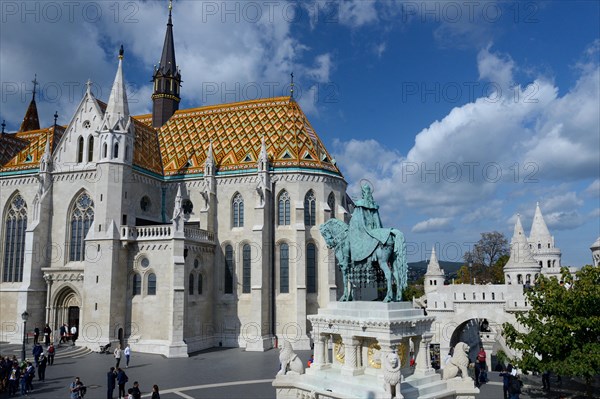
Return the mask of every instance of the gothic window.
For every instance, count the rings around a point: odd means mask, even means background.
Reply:
[[[118,158],[119,154],[119,144],[117,143],[115,143],[114,146],[113,158]]]
[[[290,197],[287,191],[283,190],[279,195],[278,206],[278,225],[290,225]]]
[[[552,267],[551,266],[551,260],[548,260],[547,263],[548,268]]]
[[[152,273],[148,275],[147,286],[147,295],[156,295],[156,286],[157,288],[156,279],[156,274]]]
[[[69,261],[80,261],[84,260],[85,248],[84,240],[94,219],[94,204],[90,196],[86,193],[81,193],[75,202],[71,215],[70,247],[70,254]]]
[[[104,143],[103,148],[103,158],[106,158],[107,156],[107,145],[108,144]]]
[[[93,158],[94,140],[93,136],[90,136],[88,139],[88,153],[87,160],[88,162],[92,162]]]
[[[132,294],[133,296],[142,294],[141,293],[141,278],[139,274],[138,273],[134,273],[132,279]]]
[[[224,294],[233,294],[233,272],[234,268],[233,249],[232,245],[227,245],[225,249],[225,259],[224,282]]]
[[[25,234],[27,226],[27,204],[21,196],[17,194],[12,200],[6,214],[4,226],[5,226],[4,241],[4,259],[3,282],[21,282],[23,278],[24,248],[25,246]]]
[[[243,247],[243,255],[242,286],[242,293],[250,293],[251,281],[251,248],[249,244],[245,244]]]
[[[198,274],[198,280],[197,291],[199,295],[202,295],[203,293],[203,279],[202,274]]]
[[[242,195],[240,193],[236,193],[233,198],[232,203],[232,227],[243,227],[244,223],[244,204]]]
[[[316,247],[314,243],[309,243],[306,248],[306,279],[307,293],[316,293],[317,285],[316,255]]]
[[[194,281],[195,279],[193,273],[191,273],[189,274],[188,283],[188,293],[189,295],[193,295],[194,291]]]
[[[304,216],[305,226],[314,226],[316,223],[316,198],[313,191],[311,189],[306,195],[304,201]]]
[[[77,163],[79,163],[83,162],[84,146],[84,141],[83,137],[80,136],[78,139],[77,144]]]
[[[518,274],[517,277],[517,284],[523,284],[523,279],[521,274]]]
[[[327,202],[328,206],[330,209],[330,218],[335,218],[335,213],[336,209],[335,202],[335,196],[333,192],[329,195]]]
[[[280,245],[280,293],[289,293],[289,245],[284,243]]]
[[[125,149],[124,157],[126,161],[128,160],[129,148],[128,144],[127,146],[126,144]]]
[[[541,245],[542,244],[538,243],[538,249],[541,249]]]

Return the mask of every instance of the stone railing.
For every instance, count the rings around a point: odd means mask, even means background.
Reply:
[[[173,239],[174,237],[175,230],[172,224],[166,224],[162,225],[138,226],[120,226],[121,239],[125,241],[145,241],[168,240]],[[214,243],[214,233],[194,227],[184,227],[184,234],[186,240],[197,242],[201,242]]]

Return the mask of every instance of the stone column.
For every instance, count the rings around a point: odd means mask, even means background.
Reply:
[[[310,368],[319,369],[329,368],[331,366],[328,361],[327,340],[327,336],[325,335],[319,334],[315,342],[314,361]]]
[[[360,374],[362,374],[362,370],[358,369],[357,360],[357,349],[359,342],[357,338],[353,336],[343,336],[342,340],[345,349],[344,364],[341,371],[341,375],[347,375],[354,376]]]
[[[416,360],[416,368],[415,373],[420,374],[430,374],[435,372],[431,366],[431,361],[429,351],[429,345],[434,334],[429,333],[425,333],[420,337],[414,337],[415,345],[415,351],[418,345],[418,350]]]
[[[45,323],[51,323],[50,317],[51,303],[51,295],[52,279],[50,275],[45,275],[44,278],[46,282],[47,286],[46,305]],[[55,330],[58,326],[52,326]]]

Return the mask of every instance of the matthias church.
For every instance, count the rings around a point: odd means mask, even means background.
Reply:
[[[152,114],[130,115],[125,84],[127,70],[123,48],[119,54],[114,81],[108,102],[95,97],[90,84],[66,126],[40,127],[34,94],[18,132],[0,134],[0,314],[1,340],[20,343],[23,337],[21,313],[28,312],[27,330],[49,324],[56,334],[62,324],[79,327],[78,344],[97,351],[100,344],[130,343],[132,350],[178,357],[213,346],[239,347],[257,351],[269,349],[283,336],[299,348],[309,348],[307,317],[337,298],[335,258],[323,241],[318,226],[330,218],[348,219],[347,183],[293,96],[270,98],[180,110],[182,74],[176,63],[171,9],[160,64],[153,70]]]

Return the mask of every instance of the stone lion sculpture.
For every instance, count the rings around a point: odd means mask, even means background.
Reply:
[[[293,352],[291,343],[284,339],[280,353],[279,357],[281,368],[277,374],[278,375],[297,375],[304,374],[304,367],[302,362],[300,358]]]
[[[452,357],[444,368],[443,371],[443,380],[447,380],[452,378],[457,377],[459,370],[462,378],[464,380],[469,378],[467,367],[469,366],[469,362],[468,353],[470,349],[469,345],[463,342],[460,342],[454,346],[454,353]]]
[[[385,390],[389,397],[393,399],[399,396],[401,391],[400,388],[402,378],[400,371],[400,361],[398,356],[396,352],[391,352],[386,355],[382,360],[383,366],[383,372],[385,384]]]

